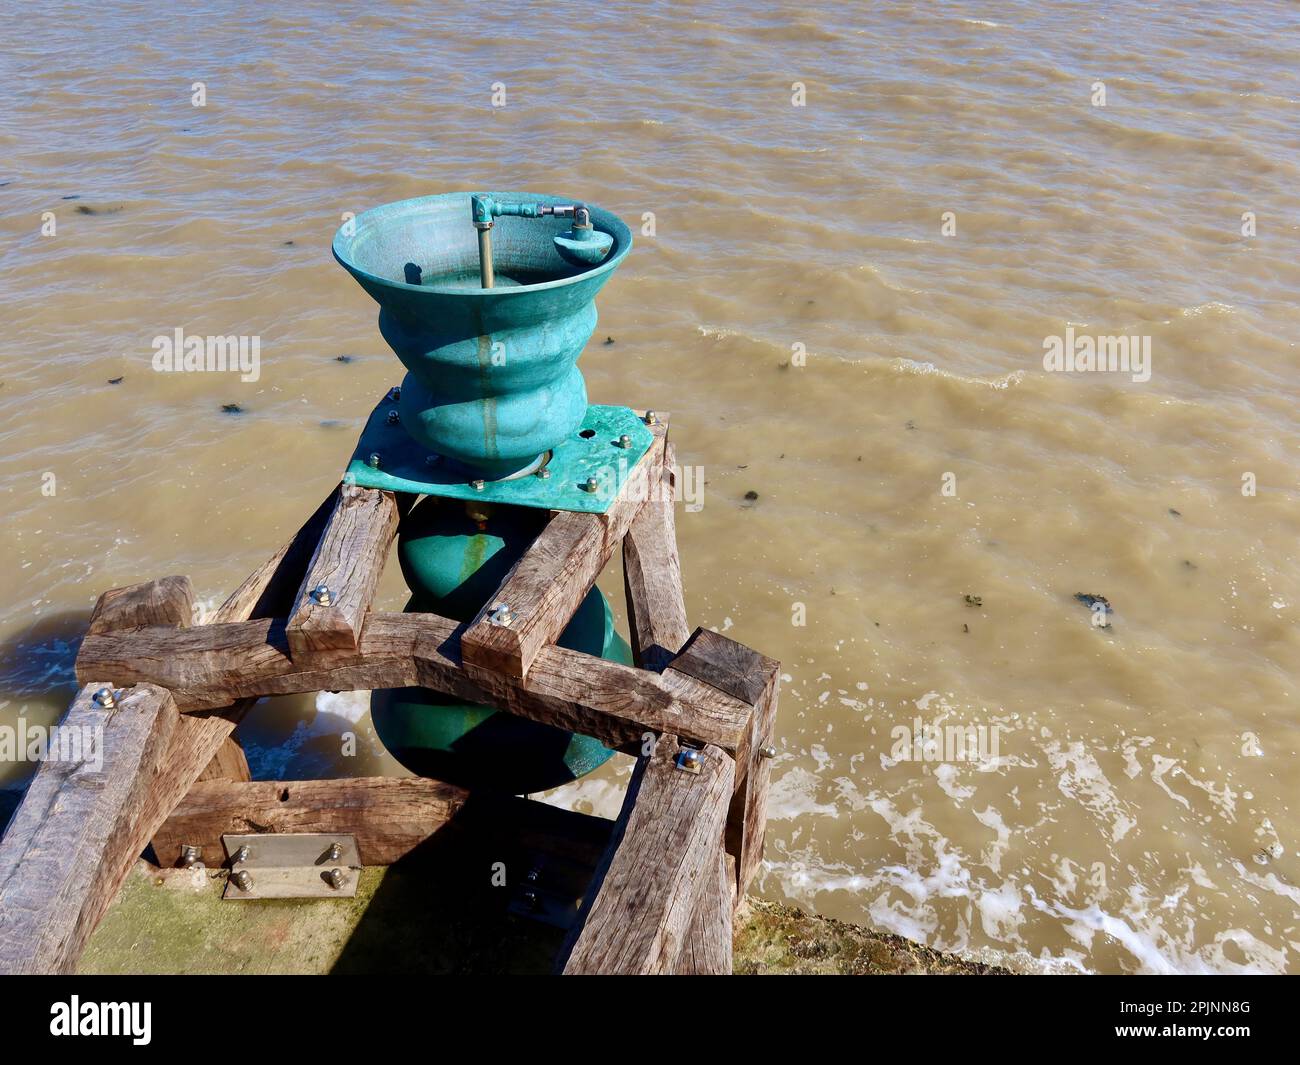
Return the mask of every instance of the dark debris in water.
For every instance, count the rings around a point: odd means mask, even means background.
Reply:
[[[1113,608],[1105,596],[1085,593],[1076,593],[1074,598],[1088,607],[1093,614],[1093,623],[1096,627],[1110,629],[1109,615],[1113,613]]]
[[[240,414],[244,412],[244,408],[238,403],[224,403],[221,407],[222,413],[233,414]]]
[[[1174,508],[1168,508],[1168,513],[1172,516],[1177,517],[1181,517],[1181,512]]]
[[[982,596],[969,594],[964,595],[965,604],[970,607],[978,608],[983,606]]]
[[[109,207],[111,208],[95,207],[83,204],[79,204],[76,208],[77,213],[83,215],[94,216],[115,214],[123,210],[123,206]]]
[[[354,356],[346,354],[341,354],[336,356],[334,361],[341,363],[350,363],[354,361]]]
[[[615,339],[611,336],[607,336],[604,342],[605,345],[612,345],[616,343]]]
[[[124,376],[119,376],[114,378],[108,379],[107,383],[110,385],[116,385],[120,384],[124,380]]]
[[[750,490],[745,493],[744,499],[747,501],[758,501],[759,495],[755,490]]]

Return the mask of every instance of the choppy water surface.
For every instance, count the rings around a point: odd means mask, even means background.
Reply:
[[[670,409],[680,461],[705,467],[704,508],[677,517],[691,618],[781,658],[785,672],[763,894],[951,948],[1097,971],[1300,970],[1300,813],[1297,800],[1297,397],[1300,33],[1293,4],[994,3],[933,5],[558,3],[525,14],[486,7],[202,4],[161,17],[147,5],[51,3],[15,12],[0,60],[0,217],[5,358],[0,380],[5,577],[0,719],[49,722],[67,705],[75,641],[98,591],[170,572],[190,573],[201,598],[217,603],[311,511],[337,478],[368,410],[401,370],[377,333],[374,305],[329,256],[341,215],[402,197],[472,188],[525,188],[582,198],[654,226],[600,297],[601,324],[583,363],[593,401]],[[398,771],[368,733],[364,697],[323,695],[262,708],[244,732],[263,776]],[[261,377],[152,371],[152,339],[185,332],[261,337]],[[1150,337],[1150,374],[1045,372],[1044,338],[1075,335]],[[897,725],[1000,727],[997,752],[980,761],[899,759]],[[609,813],[627,766],[608,768],[559,799]],[[339,759],[338,732],[356,727],[368,738],[358,759]],[[1078,592],[1108,598],[1110,627],[1095,628]],[[404,601],[394,566],[381,605]]]

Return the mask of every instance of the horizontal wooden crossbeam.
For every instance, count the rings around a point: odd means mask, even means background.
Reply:
[[[750,707],[738,699],[684,674],[662,676],[552,645],[541,650],[525,679],[486,674],[473,679],[463,670],[459,656],[460,624],[433,614],[377,613],[369,615],[357,654],[343,659],[336,654],[290,656],[282,622],[266,619],[198,626],[181,630],[153,627],[86,637],[77,659],[77,675],[111,677],[117,683],[150,682],[169,689],[182,713],[224,706],[238,699],[294,693],[424,686],[473,702],[484,702],[535,721],[593,736],[614,747],[638,748],[647,733],[670,732],[738,754],[748,751]]]
[[[152,839],[157,862],[166,867],[177,864],[184,846],[199,847],[201,862],[213,868],[225,861],[222,835],[270,832],[349,834],[355,836],[363,865],[390,865],[408,853],[454,817],[469,797],[464,789],[432,779],[371,777],[304,781],[207,781],[194,785]]]

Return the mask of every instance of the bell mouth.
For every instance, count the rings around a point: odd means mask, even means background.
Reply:
[[[511,295],[560,288],[606,274],[616,268],[632,247],[632,232],[615,214],[588,204],[594,230],[613,241],[609,254],[594,266],[572,261],[561,254],[556,240],[571,232],[568,221],[562,218],[499,217],[492,226],[496,287],[487,290],[479,286],[479,257],[477,231],[471,221],[470,192],[458,192],[393,202],[365,211],[339,228],[332,241],[333,256],[373,295],[379,289],[470,298],[509,299]],[[494,192],[487,194],[500,200],[553,204],[572,204],[572,198],[522,192]]]

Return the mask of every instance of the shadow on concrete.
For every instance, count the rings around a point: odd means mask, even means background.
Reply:
[[[607,843],[614,822],[515,798],[476,795],[438,832],[388,870],[334,966],[333,973],[519,974],[552,972],[570,924]],[[532,904],[524,898],[529,891],[537,898]]]

